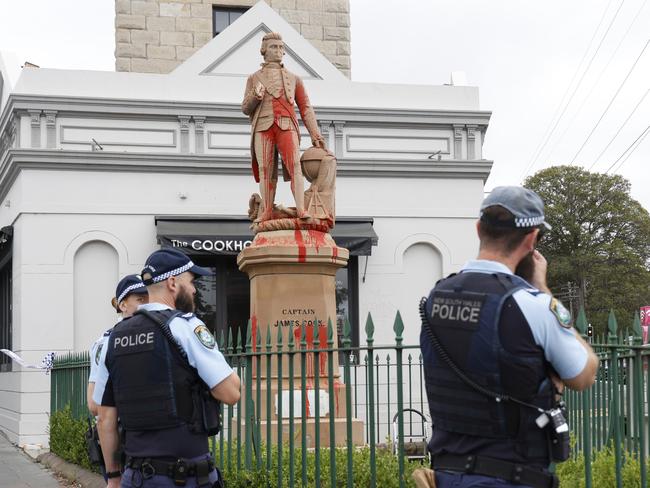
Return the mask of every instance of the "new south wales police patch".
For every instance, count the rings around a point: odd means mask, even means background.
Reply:
[[[100,358],[103,346],[104,345],[103,342],[99,344],[97,348],[94,360],[95,360],[96,365],[99,365]]]
[[[206,348],[211,349],[215,347],[216,342],[214,337],[205,325],[198,325],[194,330],[195,334],[199,340]]]
[[[571,328],[572,324],[572,317],[570,311],[566,309],[560,301],[553,297],[550,302],[550,310],[555,316],[561,326],[565,328]]]

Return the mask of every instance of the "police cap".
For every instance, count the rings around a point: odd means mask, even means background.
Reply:
[[[197,266],[187,255],[182,252],[172,248],[163,248],[152,253],[147,260],[141,274],[145,285],[149,285],[163,281],[173,276],[176,276],[188,271],[198,276],[205,276],[214,274],[210,270]]]
[[[131,274],[122,278],[117,285],[115,295],[118,304],[130,294],[146,294],[148,293],[145,285],[139,275]]]
[[[519,186],[500,186],[493,189],[491,193],[485,198],[480,207],[480,219],[488,224],[500,227],[523,228],[544,227],[550,231],[551,227],[545,220],[544,211],[544,203],[537,193],[529,189]],[[499,206],[504,208],[513,214],[514,218],[510,220],[498,220],[490,219],[484,212],[485,208]]]

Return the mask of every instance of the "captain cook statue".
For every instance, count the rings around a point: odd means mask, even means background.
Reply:
[[[251,150],[253,172],[256,180],[260,185],[261,205],[254,220],[258,224],[273,219],[274,202],[278,175],[278,152],[282,159],[284,180],[291,180],[291,190],[295,200],[297,218],[306,221],[312,217],[305,207],[305,200],[299,148],[300,134],[293,103],[298,105],[302,120],[310,135],[314,146],[325,149],[324,140],[319,130],[316,118],[302,81],[299,77],[285,69],[282,63],[285,50],[281,35],[277,33],[267,33],[262,40],[261,53],[264,59],[261,69],[249,76],[242,105],[242,111],[251,118],[252,132]]]

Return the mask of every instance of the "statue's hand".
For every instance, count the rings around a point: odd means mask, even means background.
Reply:
[[[322,136],[320,135],[319,134],[316,138],[312,139],[312,144],[314,147],[318,147],[327,150],[326,145],[325,147],[325,142]]]
[[[254,93],[255,93],[255,96],[258,100],[262,100],[266,90],[264,86],[261,82],[257,82]]]

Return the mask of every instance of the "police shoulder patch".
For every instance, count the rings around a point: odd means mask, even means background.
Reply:
[[[205,325],[198,325],[194,330],[195,334],[202,345],[209,349],[213,349],[216,344],[214,337]]]
[[[104,343],[102,342],[101,341],[98,345],[95,355],[95,359],[94,357],[95,363],[97,365],[99,365],[100,358]]]
[[[552,296],[549,307],[561,326],[565,328],[571,328],[573,323],[572,318],[570,311],[566,309],[562,303],[558,300]]]

